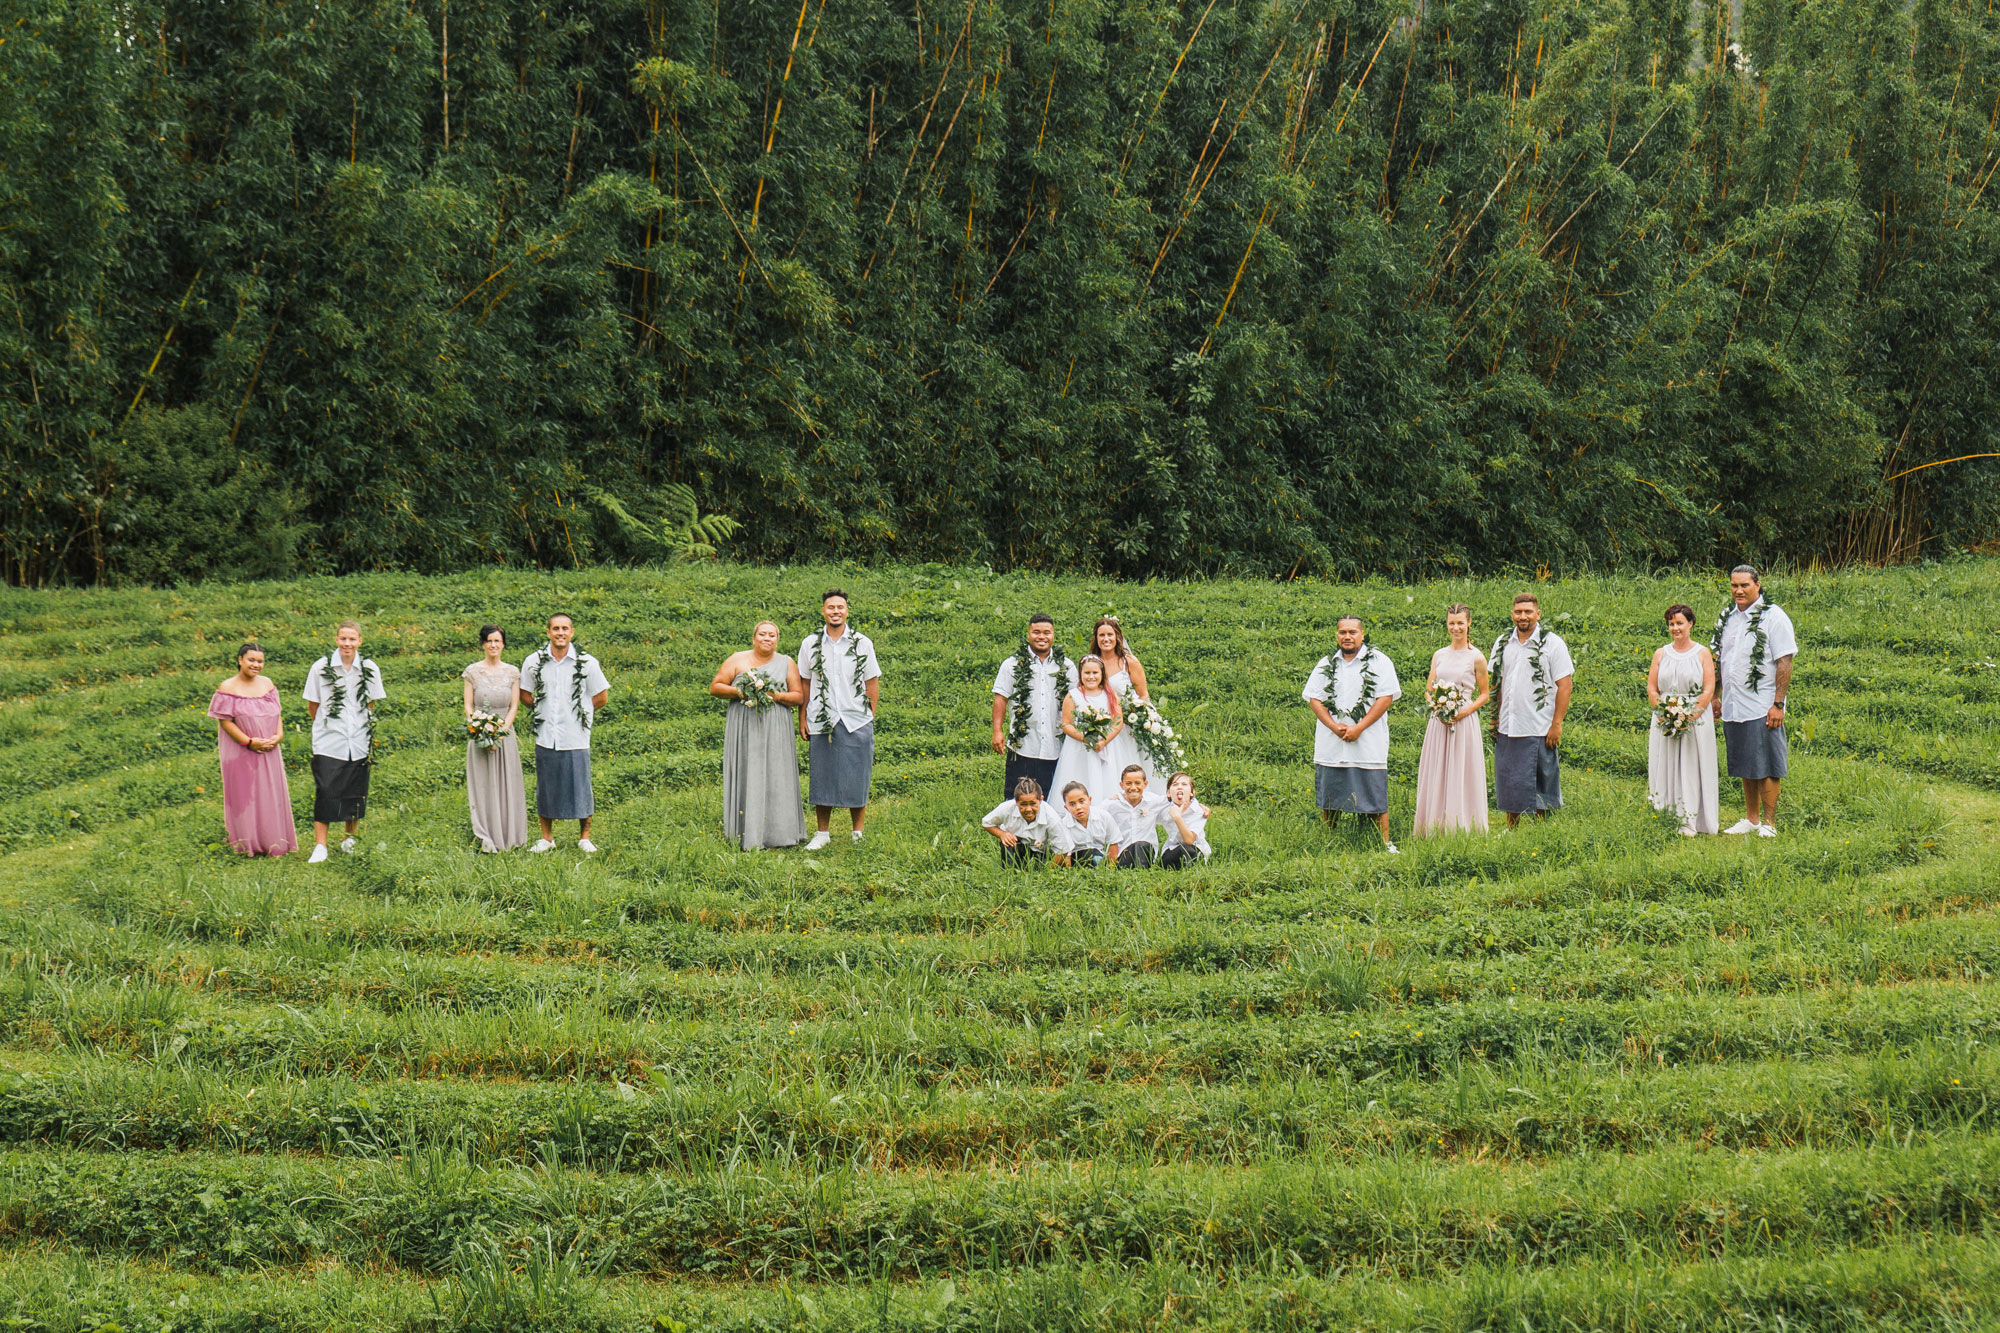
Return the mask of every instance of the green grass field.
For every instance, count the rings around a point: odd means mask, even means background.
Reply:
[[[2000,1328],[2000,929],[2000,564],[1773,579],[1800,632],[1782,838],[1682,840],[1646,807],[1644,671],[1666,603],[1690,600],[1708,624],[1725,597],[1722,577],[1553,581],[1540,591],[1579,659],[1560,816],[1511,837],[1408,838],[1421,707],[1392,712],[1392,818],[1403,856],[1314,818],[1303,680],[1347,609],[1367,615],[1414,699],[1448,602],[1470,601],[1480,644],[1499,632],[1514,585],[1106,584],[948,570],[745,569],[363,578],[155,591],[0,594],[0,1327],[61,1330],[356,1329],[1619,1329]],[[999,795],[987,691],[1029,613],[1045,608],[1074,648],[1097,612],[1116,609],[1191,752],[1218,856],[1192,872],[1005,874],[976,822]],[[885,665],[874,816],[866,848],[739,855],[719,833],[720,707],[705,682],[762,614],[781,620],[789,652],[828,582],[845,583]],[[240,637],[261,636],[295,724],[304,671],[343,616],[361,615],[392,695],[362,852],[317,867],[226,852],[209,696]],[[458,678],[483,620],[508,624],[517,660],[558,604],[613,678],[595,742],[601,854],[475,856],[465,809]],[[311,801],[302,735],[286,746],[296,812]]]

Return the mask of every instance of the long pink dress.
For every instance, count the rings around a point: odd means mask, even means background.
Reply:
[[[218,725],[220,763],[224,793],[225,832],[232,849],[247,855],[281,856],[297,850],[298,843],[281,748],[259,753],[237,743]],[[208,717],[233,720],[248,737],[264,737],[282,733],[280,691],[275,690],[254,699],[217,690],[208,708]]]
[[[1484,742],[1478,714],[1450,727],[1434,716],[1430,717],[1421,751],[1413,831],[1417,836],[1466,830],[1488,830],[1487,790]],[[1438,684],[1460,684],[1477,696],[1476,666],[1484,657],[1476,648],[1456,649],[1446,647],[1433,654],[1432,666]]]

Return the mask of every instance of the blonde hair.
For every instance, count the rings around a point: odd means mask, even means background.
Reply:
[[[1100,671],[1100,684],[1108,681],[1110,675],[1107,665],[1102,657],[1093,652],[1079,659],[1077,669],[1077,679],[1079,688],[1082,684],[1084,668],[1090,664],[1095,663]]]

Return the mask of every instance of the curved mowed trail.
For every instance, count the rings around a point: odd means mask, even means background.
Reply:
[[[1513,583],[1124,585],[945,569],[611,572],[368,578],[127,593],[0,593],[0,1318],[47,1329],[717,1328],[1961,1328],[2000,1324],[2000,987],[2000,567],[1990,562],[1773,582],[1802,637],[1781,838],[1683,840],[1646,809],[1643,670],[1667,603],[1720,604],[1721,581],[1610,579],[1542,584],[1548,615],[1579,655],[1560,816],[1509,837],[1408,838],[1421,713],[1410,701],[1391,714],[1397,858],[1313,819],[1303,679],[1344,611],[1360,611],[1416,696],[1446,603],[1470,601],[1482,643],[1498,632]],[[1002,874],[976,824],[1000,787],[986,722],[993,671],[1031,611],[1050,610],[1071,645],[1102,609],[1118,611],[1191,750],[1220,856],[1187,874]],[[795,646],[822,585],[843,582],[886,667],[876,804],[866,846],[740,856],[719,835],[720,708],[703,693],[715,665],[768,613]],[[306,664],[359,612],[390,689],[374,803],[357,856],[253,863],[224,852],[209,695],[239,637],[261,636],[294,723]],[[508,624],[516,660],[552,607],[568,609],[614,684],[596,740],[601,856],[473,855],[464,803],[457,681],[479,623]],[[311,800],[302,735],[286,745],[296,812]]]

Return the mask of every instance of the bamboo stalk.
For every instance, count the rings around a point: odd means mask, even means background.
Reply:
[[[782,113],[785,92],[794,63],[799,41],[804,29],[804,22],[811,0],[802,0],[785,67],[780,82],[775,106],[769,121],[762,157],[767,160],[773,151],[777,126]],[[761,164],[748,230],[753,235],[758,225],[762,195],[767,181]]]
[[[969,0],[960,31],[949,56],[942,64],[940,78],[928,105],[917,135],[914,140],[896,191],[878,229],[877,250],[872,253],[860,279],[864,282],[872,272],[872,268],[879,251],[879,231],[886,230],[893,217],[907,183],[907,179],[956,59],[959,48],[969,33],[977,0]]]
[[[1204,358],[1233,301],[1255,244],[1260,235],[1272,206],[1268,200],[1260,209],[1260,216],[1242,256],[1222,305],[1197,355],[1197,360]]]
[[[1207,19],[1215,6],[1216,0],[1210,0],[1175,61],[1150,112],[1140,127],[1137,137],[1121,158],[1119,173],[1119,188],[1121,188],[1130,163],[1144,140],[1186,58],[1205,25]]]
[[[194,289],[205,269],[198,268],[177,308],[175,318],[163,336],[153,358],[120,423],[120,431],[137,407],[160,362],[169,343],[177,329],[179,317],[183,314]],[[95,437],[94,429],[90,434]]]

